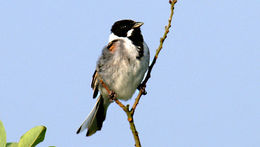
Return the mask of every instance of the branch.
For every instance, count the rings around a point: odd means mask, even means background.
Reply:
[[[167,34],[169,33],[169,30],[171,26],[172,19],[174,12],[174,7],[177,2],[177,0],[173,0],[173,1],[170,0],[169,2],[171,5],[171,11],[167,26],[165,26],[165,31],[163,37],[160,38],[160,42],[159,46],[156,51],[156,53],[150,66],[149,67],[147,74],[144,80],[141,85],[144,87],[144,88],[141,88],[138,95],[135,100],[134,104],[131,110],[132,115],[133,115],[137,106],[142,95],[144,95],[145,91],[145,89],[146,85],[151,76],[151,72],[157,60],[159,54],[163,46],[163,44],[166,38],[167,38]]]
[[[137,130],[136,129],[133,118],[133,115],[129,109],[129,105],[126,105],[126,106],[121,103],[117,98],[117,97],[116,93],[115,93],[109,89],[109,88],[101,78],[99,80],[102,85],[106,90],[110,96],[110,98],[116,102],[125,112],[127,114],[129,125],[130,123],[130,128],[132,132],[136,144],[134,145],[137,147],[141,147],[140,141]]]
[[[129,105],[126,105],[126,106],[120,102],[117,98],[116,93],[112,92],[109,88],[103,81],[104,80],[100,79],[100,82],[110,95],[111,99],[115,101],[123,110],[126,114],[128,119],[129,125],[130,123],[130,128],[132,132],[133,136],[135,140],[135,146],[137,147],[141,147],[141,145],[138,133],[135,126],[133,116],[136,108],[140,100],[141,96],[146,94],[145,88],[147,83],[151,76],[151,72],[157,60],[159,54],[163,46],[163,44],[165,40],[167,37],[167,35],[171,26],[172,19],[174,12],[174,7],[177,1],[178,0],[170,0],[169,2],[171,5],[171,11],[167,26],[165,26],[165,31],[163,37],[160,38],[160,43],[158,49],[157,47],[156,53],[150,66],[149,65],[148,71],[144,80],[140,86],[140,88],[138,96],[136,98],[131,110],[129,109]]]

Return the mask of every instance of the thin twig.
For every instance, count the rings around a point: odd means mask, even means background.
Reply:
[[[171,7],[171,11],[170,16],[168,21],[168,25],[165,27],[165,31],[163,36],[164,37],[160,38],[160,43],[152,62],[150,66],[149,67],[147,74],[144,80],[141,85],[144,87],[140,89],[138,96],[137,96],[133,105],[130,112],[132,120],[133,120],[133,116],[136,108],[139,102],[141,97],[144,93],[145,92],[144,88],[145,88],[147,83],[151,76],[151,72],[157,60],[159,54],[163,46],[163,44],[166,38],[167,38],[167,34],[169,33],[169,30],[171,26],[172,19],[174,12],[174,7],[177,2],[177,0],[170,0]],[[132,125],[134,126],[134,122],[133,121],[129,121],[129,119],[128,119],[131,129],[135,139],[136,145],[136,147],[141,147],[140,140],[137,132],[135,128],[135,126],[132,130]]]
[[[131,115],[134,115],[135,110],[138,104],[140,99],[143,94],[142,90],[143,92],[143,89],[140,89],[140,90],[137,97],[136,98],[131,110]]]
[[[166,38],[167,38],[167,34],[169,33],[169,30],[171,26],[172,19],[174,12],[174,7],[177,2],[177,0],[172,0],[174,1],[169,1],[171,5],[171,11],[167,26],[165,26],[165,30],[164,34],[162,38],[160,38],[160,42],[159,46],[156,51],[156,53],[150,66],[149,67],[147,74],[143,82],[142,83],[143,86],[147,86],[146,85],[151,76],[151,72],[157,60],[159,54],[163,46],[163,44]],[[140,98],[143,94],[143,90],[142,88],[139,92],[138,96],[136,98],[133,106],[131,110],[132,112],[133,115],[134,113],[134,112],[138,103],[139,103]]]
[[[129,124],[130,124],[130,128],[132,132],[133,136],[135,140],[135,146],[137,147],[141,147],[141,145],[140,141],[139,136],[134,123],[132,111],[129,110],[129,105],[126,105],[126,106],[120,102],[117,98],[117,95],[112,91],[111,91],[104,81],[101,79],[99,80],[102,85],[106,90],[111,97],[109,97],[113,100],[123,109],[127,116]]]
[[[136,98],[131,110],[129,109],[129,105],[126,105],[126,106],[120,102],[117,98],[116,94],[113,94],[113,93],[103,81],[101,78],[100,81],[102,85],[107,91],[111,96],[111,100],[112,99],[123,109],[127,116],[129,124],[130,124],[130,128],[132,132],[135,142],[135,146],[137,147],[141,147],[141,145],[138,133],[135,126],[133,116],[136,108],[140,100],[141,96],[145,94],[145,88],[147,83],[151,76],[151,72],[157,60],[159,54],[163,46],[163,44],[165,40],[167,37],[167,35],[171,26],[172,19],[174,12],[174,7],[177,2],[177,0],[170,0],[169,2],[171,5],[171,11],[167,26],[165,26],[165,31],[163,37],[160,38],[160,42],[159,46],[156,51],[156,53],[151,64],[148,69],[148,71],[144,80],[141,85],[138,96]]]

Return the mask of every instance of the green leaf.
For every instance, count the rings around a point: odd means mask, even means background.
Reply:
[[[18,147],[18,143],[14,142],[10,142],[6,144],[6,147]]]
[[[37,126],[33,128],[28,131],[21,137],[19,142],[18,147],[34,147],[39,143],[43,141],[45,136],[46,131],[46,127],[44,126]]]
[[[0,121],[0,147],[5,147],[6,145],[6,134],[4,126],[1,120]]]

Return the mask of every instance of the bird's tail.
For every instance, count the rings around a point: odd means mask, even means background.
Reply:
[[[100,95],[94,107],[90,113],[87,118],[79,128],[77,131],[77,134],[80,133],[86,129],[88,129],[86,136],[90,136],[96,132],[96,131],[101,130],[104,119],[105,120],[107,109],[110,103],[109,100],[104,99],[101,95]]]

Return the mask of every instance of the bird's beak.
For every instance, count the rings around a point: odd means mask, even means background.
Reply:
[[[133,27],[133,28],[137,28],[141,27],[144,23],[142,22],[136,22]]]

